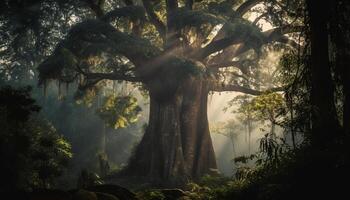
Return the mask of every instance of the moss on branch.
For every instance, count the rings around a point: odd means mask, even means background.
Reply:
[[[67,36],[65,40],[58,44],[52,55],[43,62],[38,68],[40,75],[40,83],[42,83],[48,79],[58,79],[67,82],[73,81],[77,74],[82,73],[83,70],[87,70],[89,64],[99,64],[105,61],[107,56],[115,56],[120,55],[124,56],[132,62],[136,67],[140,67],[150,60],[160,55],[160,50],[152,45],[147,41],[132,35],[125,34],[119,31],[109,24],[98,20],[88,20],[73,27]]]

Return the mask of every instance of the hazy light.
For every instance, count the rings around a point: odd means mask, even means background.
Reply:
[[[273,28],[273,26],[269,22],[264,19],[260,19],[258,23],[258,25],[260,25],[262,29],[262,31],[265,31]],[[248,12],[246,16],[248,15],[247,20],[248,18],[248,20],[253,22],[256,18],[260,16],[262,14],[255,12]],[[259,4],[255,6],[250,10],[259,9],[263,9],[264,7],[264,5],[263,4]]]

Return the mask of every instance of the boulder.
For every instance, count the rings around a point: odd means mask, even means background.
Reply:
[[[165,196],[166,200],[176,200],[185,196],[187,196],[187,195],[183,190],[179,189],[163,189],[159,191]]]
[[[28,193],[28,198],[26,199],[33,200],[70,200],[72,199],[72,195],[69,193],[64,191],[58,190],[49,190],[44,189],[40,190],[36,190],[30,193]]]
[[[97,195],[93,192],[92,192],[85,190],[79,190],[73,194],[73,196],[72,200],[98,200]]]
[[[108,184],[103,184],[105,185],[98,185],[90,187],[89,187],[86,189],[93,192],[97,192],[104,193],[112,195],[116,197],[120,200],[137,200],[136,195],[132,192],[127,189],[120,186]]]
[[[100,200],[119,200],[118,198],[113,195],[105,193],[97,192],[94,193],[97,195],[97,199]]]

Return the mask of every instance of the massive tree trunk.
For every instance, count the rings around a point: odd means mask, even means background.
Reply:
[[[161,98],[162,94],[157,90],[150,88],[150,110],[149,123],[145,134],[134,155],[131,159],[128,167],[126,171],[138,175],[174,182],[181,182],[190,179],[195,179],[217,168],[216,163],[215,156],[209,131],[207,115],[207,103],[208,89],[204,81],[191,77],[181,83],[174,93]]]

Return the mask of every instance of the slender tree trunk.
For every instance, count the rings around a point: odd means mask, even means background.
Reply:
[[[251,151],[251,140],[252,126],[252,120],[249,114],[248,121],[248,151],[250,155]]]
[[[233,159],[236,158],[235,144],[235,139],[232,135],[230,138],[232,146]]]
[[[290,109],[291,123],[292,121],[291,128],[291,133],[292,141],[293,149],[296,149],[295,133],[294,128],[294,121],[293,106],[293,101],[291,98],[290,103]]]
[[[102,125],[101,140],[101,153],[105,154],[106,152],[106,142],[107,138],[106,133],[106,125],[104,124]]]
[[[272,120],[271,123],[271,127],[270,132],[274,140],[276,141],[277,137],[275,131],[275,124]]]
[[[150,88],[150,112],[149,123],[145,134],[134,155],[129,162],[129,166],[126,171],[127,174],[133,174],[152,177],[173,182],[180,182],[188,179],[195,179],[217,168],[216,163],[215,156],[209,131],[207,115],[207,100],[208,92],[206,84],[200,80],[195,80],[193,77],[183,83],[172,96],[166,99],[159,99],[160,94]]]
[[[106,127],[105,122],[102,122],[101,130],[101,134],[99,139],[100,139],[99,151],[100,151],[99,153],[101,154],[105,154],[106,152]],[[97,97],[97,101],[95,105],[95,108],[100,108],[103,103],[102,102],[102,98],[99,94]]]
[[[249,129],[248,124],[248,120],[247,120],[244,125],[245,131],[245,142],[248,143],[248,139]]]

